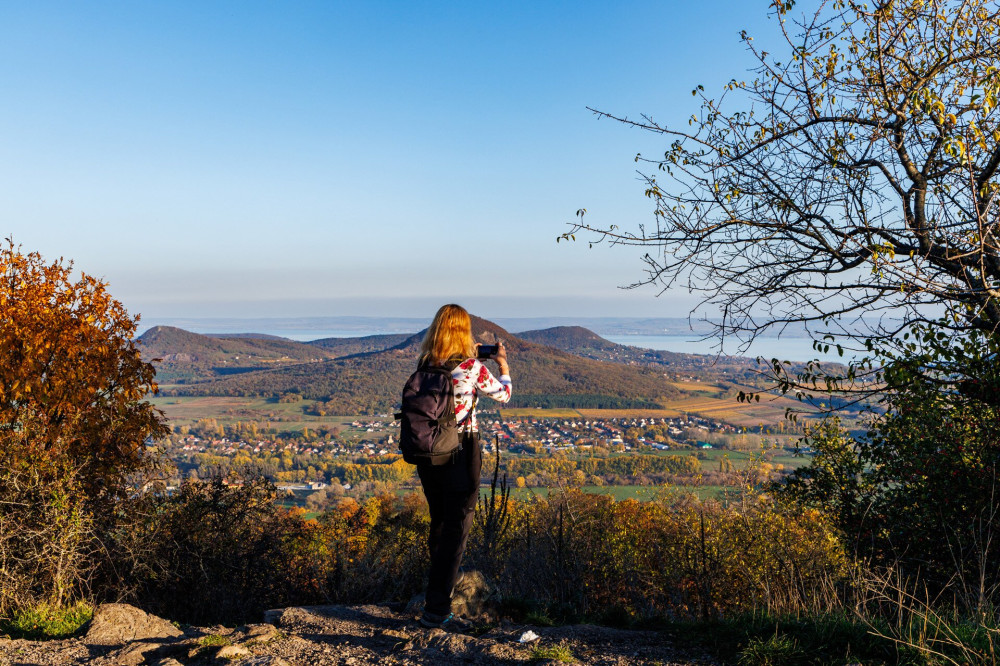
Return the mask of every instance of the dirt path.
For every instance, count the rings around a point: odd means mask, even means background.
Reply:
[[[504,623],[476,636],[421,628],[412,616],[396,613],[385,606],[328,606],[293,608],[267,612],[267,623],[236,628],[187,628],[182,636],[149,636],[109,645],[94,638],[93,630],[81,638],[46,642],[0,639],[0,666],[91,664],[113,666],[180,666],[227,663],[231,666],[395,665],[571,663],[607,666],[632,665],[708,666],[716,663],[704,655],[682,653],[660,632],[620,630],[589,625],[544,628]],[[540,637],[526,644],[518,641],[528,629]],[[552,661],[555,656],[569,661]]]

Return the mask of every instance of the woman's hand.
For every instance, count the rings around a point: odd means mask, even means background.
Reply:
[[[498,340],[498,351],[495,359],[499,366],[501,375],[509,375],[509,367],[506,355],[506,349],[504,343]]]

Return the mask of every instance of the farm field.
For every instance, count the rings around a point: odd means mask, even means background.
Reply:
[[[630,499],[646,502],[678,495],[694,494],[700,499],[719,499],[732,492],[732,488],[714,485],[698,486],[643,486],[637,485],[603,486],[586,485],[579,488],[582,492],[591,494],[608,495],[618,501]],[[534,497],[545,498],[551,493],[561,491],[559,488],[538,487],[530,488],[511,488],[511,498],[520,501],[527,501]],[[488,497],[491,489],[487,486],[483,486],[480,491],[481,497]]]
[[[500,412],[501,416],[512,418],[542,418],[571,419],[580,418],[582,411],[570,408],[509,408],[503,407]],[[477,408],[477,414],[483,411],[490,411],[489,408],[493,405],[487,405],[485,409]]]
[[[720,387],[710,383],[694,381],[678,381],[676,382],[671,382],[671,385],[683,391],[694,392],[708,392],[715,393],[719,391]]]
[[[353,421],[360,417],[330,415],[321,417],[304,414],[303,407],[313,404],[309,401],[281,403],[262,398],[226,397],[155,397],[150,400],[157,408],[162,409],[172,425],[190,425],[201,419],[215,419],[221,423],[228,424],[243,421],[271,421],[286,424],[291,428],[295,424],[303,424],[313,427],[318,424],[336,425]]]
[[[721,460],[728,459],[734,470],[743,471],[750,467],[759,465],[762,461],[762,457],[760,451],[744,451],[713,449],[711,450],[675,450],[667,452],[672,455],[694,455],[701,459],[702,469],[707,471],[716,468]],[[809,456],[797,456],[784,449],[775,452],[767,462],[773,465],[781,465],[788,469],[793,469],[808,464]]]

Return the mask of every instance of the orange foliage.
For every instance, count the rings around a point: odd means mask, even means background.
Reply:
[[[9,240],[0,250],[0,438],[9,465],[30,460],[34,466],[61,461],[75,467],[90,490],[106,486],[112,479],[140,468],[145,463],[144,440],[167,434],[161,414],[143,399],[155,387],[153,366],[143,362],[133,340],[137,320],[130,317],[121,303],[111,297],[102,281],[85,274],[73,278],[72,265],[58,261],[48,264],[36,253],[24,254]]]
[[[687,498],[661,502],[615,501],[610,497],[571,490],[515,507],[517,528],[508,547],[506,566],[499,583],[507,594],[566,604],[590,613],[619,607],[635,614],[668,614],[692,617],[714,617],[761,609],[779,613],[812,610],[835,603],[837,587],[846,574],[847,560],[830,524],[817,513],[786,510],[760,498],[729,507]]]

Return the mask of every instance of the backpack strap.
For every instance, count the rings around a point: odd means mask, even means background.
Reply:
[[[450,375],[463,361],[459,359],[451,359],[440,365],[435,365],[426,362],[418,367],[423,368],[438,368],[446,372]],[[471,426],[471,418],[476,406],[478,399],[478,392],[474,389],[473,394],[472,405],[468,413],[462,422],[456,423],[457,427],[464,428],[467,432]],[[449,422],[455,422],[454,411],[453,409],[443,416],[435,421],[441,426]],[[454,388],[453,384],[449,384],[453,403],[454,401]],[[398,421],[402,417],[402,412],[394,415]]]

